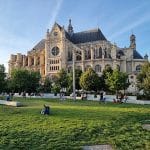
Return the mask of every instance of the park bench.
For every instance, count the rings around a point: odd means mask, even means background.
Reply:
[[[23,105],[21,103],[16,101],[12,101],[0,100],[0,104],[5,105],[13,106],[18,107]]]

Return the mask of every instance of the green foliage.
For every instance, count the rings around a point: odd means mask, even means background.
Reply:
[[[113,103],[101,104],[99,106],[98,102],[86,101],[76,101],[76,104],[72,101],[68,100],[61,103],[57,100],[51,99],[28,99],[24,100],[19,98],[15,100],[22,102],[26,107],[22,107],[16,108],[8,106],[0,106],[0,149],[4,150],[21,149],[27,150],[32,149],[40,150],[44,149],[55,150],[77,150],[82,149],[83,146],[88,145],[93,145],[108,144],[112,145],[113,149],[128,150],[149,150],[150,146],[149,142],[150,136],[149,132],[141,128],[143,123],[149,123],[145,120],[149,120],[150,106],[146,105],[122,104],[111,104]],[[52,113],[50,116],[46,116],[40,114],[40,110],[43,108],[43,104],[49,105],[51,109]]]
[[[52,91],[56,93],[59,93],[61,88],[67,88],[69,83],[69,77],[66,70],[62,69],[57,73],[57,75],[52,77],[53,84],[52,85]]]
[[[79,83],[80,81],[80,79],[82,72],[80,69],[75,69],[75,83],[76,85],[75,86],[77,90],[81,89],[81,87]],[[72,92],[73,86],[73,72],[72,72],[68,74],[70,75],[69,76],[68,80],[69,84],[68,85],[68,91]]]
[[[150,97],[150,62],[146,62],[142,67],[142,69],[140,73],[139,73],[137,77],[138,83],[137,85],[140,90],[143,90],[144,94],[149,97]]]
[[[43,88],[43,92],[50,93],[52,88],[52,82],[50,78],[48,77],[46,77],[44,81]]]
[[[129,85],[128,81],[127,83],[128,75],[125,73],[121,72],[117,69],[112,71],[114,72],[111,74],[112,73],[107,73],[106,83],[108,86],[110,90],[115,91],[116,91],[116,94],[119,90],[123,90],[126,89]]]
[[[82,88],[83,89],[89,91],[97,91],[99,89],[100,81],[98,76],[96,72],[91,68],[89,68],[86,72],[82,73],[82,74],[80,78],[80,85]]]
[[[5,80],[6,74],[5,73],[5,69],[4,65],[1,65],[0,63],[0,93],[4,91],[5,89],[6,84]]]
[[[63,69],[62,69],[58,72],[57,77],[56,79],[58,79],[54,82],[58,85],[59,85],[60,88],[65,87],[69,86],[68,85],[68,78],[67,71]]]
[[[36,92],[36,91],[39,86],[39,82],[41,77],[40,78],[40,73],[38,72],[30,71],[23,69],[14,69],[11,74],[11,78],[9,82],[10,82],[9,85],[12,89],[13,90],[16,92],[21,92],[25,91],[30,93],[32,92]]]
[[[109,72],[110,76],[113,72],[112,68],[110,66],[106,66],[102,73],[101,80],[100,78],[102,85],[103,86],[101,86],[103,90],[108,91],[109,91],[109,87],[106,83],[106,79],[109,77],[107,75]]]

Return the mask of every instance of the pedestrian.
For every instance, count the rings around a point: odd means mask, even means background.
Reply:
[[[124,98],[124,103],[126,103],[128,99],[127,95],[125,93]]]
[[[103,95],[103,101],[105,104],[106,100],[106,92],[104,90]]]
[[[104,101],[103,100],[103,92],[101,90],[100,95],[100,102]]]

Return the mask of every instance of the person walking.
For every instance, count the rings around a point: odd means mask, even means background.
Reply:
[[[98,102],[102,102],[103,100],[103,92],[101,90],[100,95],[100,101]]]

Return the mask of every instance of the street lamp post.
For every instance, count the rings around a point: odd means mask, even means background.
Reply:
[[[73,49],[73,99],[76,100],[76,93],[75,80],[75,53]]]

